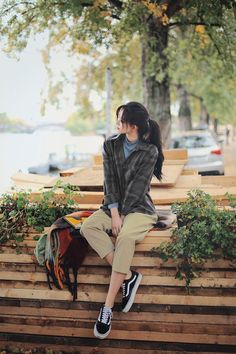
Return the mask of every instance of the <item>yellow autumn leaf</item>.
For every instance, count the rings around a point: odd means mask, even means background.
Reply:
[[[164,13],[162,17],[162,21],[163,25],[165,25],[169,24],[169,19],[167,15],[165,14]]]
[[[162,11],[165,12],[167,10],[168,6],[167,2],[166,4],[162,4],[161,7]]]
[[[67,34],[67,30],[66,28],[62,28],[53,38],[53,42],[54,44],[58,44],[61,43],[66,36]]]
[[[105,0],[95,0],[93,4],[94,7],[98,7],[105,4],[107,1]]]
[[[198,25],[195,27],[195,31],[198,33],[204,33],[205,31],[205,29],[203,25]]]
[[[89,45],[85,43],[77,42],[78,43],[74,44],[72,50],[73,48],[73,51],[83,54],[87,54],[89,53],[91,48],[90,47]]]
[[[108,11],[101,11],[101,15],[104,17],[112,16],[110,15],[112,14]]]
[[[161,6],[159,6],[155,4],[151,3],[148,1],[144,1],[143,3],[149,10],[151,12],[157,17],[159,18],[162,17],[163,14]]]

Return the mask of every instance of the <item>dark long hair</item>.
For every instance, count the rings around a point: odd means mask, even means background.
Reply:
[[[129,102],[129,103],[119,106],[116,111],[116,117],[118,118],[119,113],[122,108],[122,112],[121,121],[123,123],[127,123],[131,125],[137,125],[138,129],[139,140],[150,144],[154,144],[157,148],[159,153],[157,161],[154,170],[154,174],[160,181],[162,178],[162,168],[164,157],[162,147],[161,135],[160,128],[157,122],[151,119],[147,110],[141,103],[135,102]]]

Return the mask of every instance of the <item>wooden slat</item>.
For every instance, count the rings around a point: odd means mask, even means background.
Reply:
[[[113,344],[111,343],[109,347],[96,344],[96,348],[92,342],[91,345],[80,344],[76,345],[71,345],[71,338],[68,338],[67,344],[55,344],[55,342],[49,344],[40,342],[40,348],[46,350],[50,347],[53,353],[69,353],[90,354],[95,352],[99,354],[117,354],[115,353],[124,354],[132,354],[157,354],[157,349],[143,349],[143,345],[141,342],[141,350],[138,343],[134,343],[130,341],[129,347],[127,349],[127,341],[125,341],[123,345],[122,341],[115,341],[119,344]],[[15,351],[15,348],[19,348],[23,350],[33,350],[39,346],[37,341],[35,344],[29,343],[25,343],[14,340],[13,344],[9,345],[9,342],[5,341],[1,341],[1,348],[11,350],[11,346]],[[186,354],[190,353],[183,349],[176,350],[164,350],[158,351],[162,354]],[[155,342],[153,346],[149,341],[149,346],[156,348],[157,344]],[[191,354],[199,354],[199,350],[197,351],[192,351],[191,349]],[[215,350],[213,354],[222,354],[222,351],[219,352]],[[211,354],[213,353],[204,350],[204,354]],[[14,334],[9,337],[13,338]],[[58,337],[55,338],[58,340]],[[65,343],[65,339],[63,342]],[[201,354],[203,353],[201,350]]]
[[[188,160],[188,153],[186,149],[165,149],[163,150],[164,156],[164,158],[167,160]]]
[[[59,181],[63,183],[68,183],[74,186],[78,187],[82,190],[86,187],[98,187],[102,188],[103,186],[104,176],[103,169],[98,169],[88,168],[82,170],[75,174],[69,177],[64,177],[58,178],[44,185],[47,188],[52,187]],[[173,186],[181,173],[184,167],[184,163],[178,164],[163,165],[163,178],[162,182],[158,181],[156,177],[153,177],[152,182],[151,180],[151,185],[156,186]]]
[[[187,188],[192,189],[197,188],[201,188],[202,181],[201,180],[201,175],[192,175],[191,177],[188,175],[183,175],[181,174],[178,178],[175,184],[175,188],[182,188],[186,189]]]
[[[144,251],[148,251],[152,249],[150,248],[161,246],[159,245],[163,242],[167,242],[171,239],[168,237],[147,237],[140,243],[136,244],[135,250],[138,251],[142,250]],[[21,246],[25,246],[33,248],[35,248],[36,244],[36,242],[38,241],[25,239],[23,242],[19,242],[18,245]],[[9,243],[9,248],[11,245],[11,243]]]
[[[209,185],[209,184],[217,186],[232,187],[236,187],[236,176],[203,176],[201,177],[202,181],[202,184],[205,185]]]
[[[20,281],[25,282],[30,282],[34,283],[37,282],[41,282],[46,283],[45,272],[39,273],[40,272],[23,274],[25,273],[15,271],[15,272],[4,271],[0,273],[0,280]],[[191,287],[211,287],[216,288],[220,287],[229,288],[236,288],[236,279],[214,278],[198,278],[191,281]],[[183,280],[176,279],[172,276],[162,276],[154,275],[152,276],[144,276],[141,283],[144,286],[149,286],[153,285],[162,286],[176,286],[185,287],[185,281]],[[79,280],[80,284],[84,283],[93,284],[99,284],[103,285],[105,284],[109,284],[110,280],[110,275],[88,274],[79,274]]]
[[[149,330],[141,332],[139,331],[131,331],[119,330],[113,329],[109,335],[109,339],[130,340],[130,339],[137,340],[141,340],[142,341],[145,336],[145,341],[151,341],[170,342],[170,341],[178,343],[190,343],[229,344],[236,344],[236,337],[232,335],[219,335],[197,334],[188,334],[180,335],[180,333],[171,333],[153,332]],[[93,329],[81,328],[72,327],[72,328],[67,327],[67,328],[56,326],[36,326],[5,324],[4,322],[1,326],[1,332],[12,333],[24,333],[44,335],[70,336],[75,337],[81,337],[88,338],[93,337]]]
[[[129,322],[136,321],[162,322],[179,324],[183,323],[190,324],[215,324],[219,323],[223,325],[236,325],[236,316],[230,315],[203,315],[199,314],[169,313],[158,313],[158,314],[150,312],[135,312],[131,311],[133,312],[129,312]],[[40,316],[52,318],[65,318],[88,319],[94,319],[97,315],[97,311],[87,310],[79,310],[56,308],[46,308],[42,307],[38,308],[32,307],[26,307],[0,306],[0,315],[11,315],[36,316]],[[115,311],[115,320],[127,320],[127,314],[120,312]]]
[[[82,345],[80,344],[75,346],[71,344],[71,340],[69,337],[68,344],[61,345],[53,343],[47,344],[40,342],[40,349],[47,351],[50,346],[50,351],[53,351],[53,353],[69,353],[76,354],[74,353],[85,354],[89,354],[96,352],[100,354],[114,354],[118,351],[121,354],[127,354],[127,350],[129,354],[144,354],[144,349],[139,349],[136,347],[135,349],[129,348],[127,349],[127,340],[125,343],[123,348],[121,348],[122,343],[120,342],[119,346],[114,347],[112,344],[109,348],[107,347],[98,347],[96,344],[96,349],[92,342],[91,345]],[[0,343],[2,349],[6,349],[11,350],[11,346],[14,351],[16,347],[25,351],[28,350],[35,350],[35,347],[39,347],[38,343],[33,344],[33,343],[20,342],[14,340],[13,344],[9,344],[9,341],[5,341],[1,340]],[[182,350],[180,351],[176,351],[162,350],[160,354],[183,354]],[[155,354],[157,353],[155,349],[145,349],[145,353],[146,354]],[[191,350],[191,354],[199,354],[199,352],[192,352]],[[214,354],[222,354],[222,352],[214,352]],[[211,354],[213,353],[205,352],[204,350],[204,354]],[[13,335],[11,335],[12,340]]]
[[[175,202],[185,202],[188,198],[187,193],[190,191],[189,188],[160,188],[152,187],[150,193],[153,201],[155,205],[162,204],[172,204]],[[91,204],[101,205],[103,197],[103,192],[75,192],[75,194],[72,198],[78,203],[79,203],[82,209],[83,204]],[[235,197],[236,197],[236,187],[228,187],[226,188],[222,187],[218,187],[214,189],[201,186],[201,190],[209,194],[216,200],[223,202],[228,199],[226,194],[228,193]],[[55,195],[55,199],[62,199],[66,197],[63,191],[57,190]],[[33,201],[42,192],[34,192],[30,194]]]
[[[11,179],[15,182],[19,183],[20,182],[34,184],[39,184],[44,185],[50,183],[52,183],[58,178],[54,177],[36,174],[18,172],[11,176]]]
[[[172,260],[169,260],[166,262],[157,257],[151,257],[145,256],[141,257],[135,255],[132,261],[132,266],[138,267],[136,266],[149,267],[151,266],[156,267],[163,267],[170,268],[176,267],[176,263]],[[36,264],[36,260],[33,255],[21,254],[10,254],[4,253],[0,255],[0,262],[8,263],[25,264]],[[233,263],[229,261],[223,260],[214,261],[207,261],[204,267],[212,269],[233,269]],[[85,265],[96,265],[98,266],[107,265],[105,260],[101,259],[97,256],[86,256],[86,257],[83,263]]]
[[[117,320],[114,312],[113,322],[112,326],[113,330],[123,330],[138,331],[145,336],[145,332],[151,331],[154,333],[162,332],[165,333],[182,333],[183,335],[188,334],[204,334],[211,335],[215,334],[232,336],[236,331],[236,327],[233,325],[230,326],[221,324],[220,326],[217,324],[209,324],[206,326],[202,326],[202,324],[198,324],[182,323],[181,326],[179,324],[162,322],[152,322],[150,325],[149,321],[145,320],[141,323],[139,320],[135,321],[129,322],[124,318],[121,320]],[[54,318],[30,316],[30,317],[22,315],[7,315],[1,316],[0,314],[0,321],[6,324],[11,324],[16,325],[20,324],[32,326],[37,325],[42,326],[46,325],[52,327],[57,326],[64,327],[66,332],[70,327],[85,328],[93,328],[96,317],[91,319],[69,318]]]
[[[187,161],[188,159],[188,153],[186,149],[164,149],[163,152],[165,160],[182,160]],[[102,165],[103,160],[102,159],[102,155],[101,155],[98,154],[93,156],[93,164],[96,165]]]
[[[164,160],[163,166],[176,165],[185,165],[187,162],[187,160]]]
[[[227,306],[236,307],[236,302],[235,297],[231,296],[215,296],[179,295],[155,294],[143,294],[137,293],[135,300],[136,303],[144,304],[148,303],[153,304],[186,305],[197,306],[209,306],[209,304],[212,306]],[[0,288],[0,297],[10,298],[33,299],[39,299],[66,300],[71,300],[71,294],[67,291],[62,290],[58,291],[58,290],[25,289],[17,288],[18,289],[10,288]],[[106,297],[106,293],[96,292],[89,292],[80,290],[78,293],[78,301],[82,301],[97,302],[103,303]],[[117,301],[121,301],[120,296],[119,295]]]
[[[185,167],[181,174],[183,175],[187,175],[191,176],[194,175],[198,175],[198,171],[194,169],[190,169],[186,167]]]
[[[60,177],[68,177],[80,172],[86,168],[88,167],[75,167],[65,170],[59,172]]]

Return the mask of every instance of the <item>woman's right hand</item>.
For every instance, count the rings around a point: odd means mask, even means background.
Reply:
[[[121,229],[123,222],[123,221],[119,213],[117,208],[112,208],[111,210],[112,232],[114,236],[118,236],[119,233]]]

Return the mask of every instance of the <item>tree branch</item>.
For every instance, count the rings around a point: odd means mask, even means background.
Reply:
[[[3,16],[9,12],[16,7],[18,7],[20,5],[35,5],[35,4],[31,2],[23,1],[24,2],[17,3],[4,10],[5,11],[1,13],[1,16]]]
[[[195,26],[200,25],[208,27],[210,26],[215,27],[222,27],[222,25],[218,23],[210,23],[208,24],[204,22],[200,21],[201,22],[175,22],[171,23],[168,25],[169,27],[178,26],[191,25]]]
[[[109,0],[109,3],[117,8],[121,10],[123,6],[123,2],[119,0]]]
[[[164,2],[168,5],[167,8],[166,14],[170,20],[170,18],[171,18],[179,11],[185,6],[188,1],[186,0],[169,0]]]

